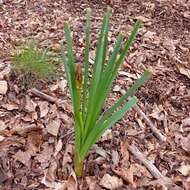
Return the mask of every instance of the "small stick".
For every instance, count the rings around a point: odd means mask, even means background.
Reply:
[[[140,116],[142,116],[147,125],[149,125],[150,128],[153,133],[161,142],[165,142],[166,141],[166,137],[163,135],[161,133],[154,125],[152,122],[145,114],[140,108],[140,107],[136,105],[135,107],[134,105],[134,108]]]
[[[133,144],[132,145],[128,145],[128,150],[148,169],[154,178],[158,179],[163,178],[165,178],[157,168],[148,160],[146,158],[143,153],[140,152],[137,147]]]
[[[58,102],[59,101],[55,98],[40,91],[35,88],[34,88],[30,90],[31,93],[37,96],[50,102],[53,103],[57,104]]]

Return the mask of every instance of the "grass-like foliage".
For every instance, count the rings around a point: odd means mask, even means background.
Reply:
[[[12,61],[13,65],[16,70],[20,71],[25,74],[33,75],[38,78],[41,79],[50,79],[54,74],[55,76],[55,66],[52,62],[50,57],[48,56],[47,51],[38,49],[38,48],[35,42],[31,42],[28,46],[25,47],[18,52],[13,55]]]
[[[97,141],[105,131],[122,118],[126,112],[130,110],[136,103],[137,99],[134,95],[139,88],[151,75],[149,71],[145,71],[141,77],[133,84],[123,96],[112,105],[109,109],[102,113],[102,108],[111,89],[113,82],[117,75],[117,72],[125,58],[126,55],[136,35],[141,23],[140,20],[136,22],[128,39],[122,47],[124,35],[120,34],[117,39],[114,49],[107,63],[106,57],[108,42],[108,36],[109,20],[111,12],[110,8],[104,16],[99,40],[96,49],[96,53],[93,68],[92,78],[90,79],[88,75],[90,43],[90,10],[87,11],[86,20],[85,58],[83,68],[80,64],[76,64],[74,55],[73,54],[73,46],[70,28],[67,23],[64,25],[67,47],[67,57],[64,51],[64,47],[62,43],[62,50],[61,50],[70,91],[73,107],[75,126],[75,150],[74,165],[77,176],[81,176],[83,171],[83,162],[89,150]]]

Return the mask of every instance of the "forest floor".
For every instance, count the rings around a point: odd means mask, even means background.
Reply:
[[[92,0],[58,0],[54,1],[50,0],[2,0],[0,4],[0,190],[17,190],[66,189],[70,190],[129,189],[190,189],[190,2],[186,0],[115,0],[110,1]],[[60,47],[59,42],[64,38],[63,25],[65,21],[69,22],[73,32],[75,48],[78,63],[83,61],[85,21],[85,9],[89,6],[92,10],[91,46],[90,58],[93,63],[94,57],[94,49],[100,28],[101,18],[108,5],[113,11],[109,36],[109,51],[113,49],[113,44],[119,32],[123,31],[127,38],[135,21],[140,18],[144,22],[114,84],[112,92],[104,108],[109,107],[139,76],[147,67],[153,73],[151,78],[141,89],[137,94],[139,101],[138,106],[152,122],[153,127],[157,127],[159,131],[166,139],[162,140],[156,137],[145,118],[134,109],[126,114],[124,118],[104,134],[98,143],[91,150],[86,160],[84,176],[76,179],[73,169],[73,122],[71,102],[64,73],[59,75],[56,80],[50,82],[40,81],[34,81],[30,87],[26,86],[22,79],[22,74],[12,74],[11,63],[11,55],[19,46],[32,38],[38,40],[40,47],[49,47],[55,56],[59,54]],[[159,177],[153,174],[144,162],[136,156],[130,149],[131,145],[136,145],[145,158],[151,161],[163,177]],[[38,96],[30,90],[34,87],[50,96],[54,100]]]

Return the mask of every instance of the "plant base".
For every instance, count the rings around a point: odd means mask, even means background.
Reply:
[[[84,164],[82,159],[81,161],[79,155],[77,151],[75,151],[74,156],[74,169],[77,177],[81,177],[83,174],[83,168]]]

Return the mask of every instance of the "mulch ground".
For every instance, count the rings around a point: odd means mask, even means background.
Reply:
[[[0,144],[0,190],[10,190],[65,189],[71,190],[78,189],[84,190],[113,189],[190,189],[190,48],[190,2],[186,0],[109,0],[105,1],[95,0],[80,0],[76,1],[68,0],[31,0],[1,0],[0,5]],[[48,82],[42,81],[33,81],[31,86],[24,85],[22,74],[13,73],[11,69],[11,55],[18,47],[31,39],[37,40],[42,48],[50,48],[56,62],[60,62],[59,49],[59,41],[64,40],[63,25],[65,21],[69,22],[73,33],[77,62],[83,62],[85,22],[85,9],[89,6],[92,10],[91,45],[91,63],[94,59],[94,52],[103,13],[108,5],[113,8],[109,38],[109,52],[111,51],[117,35],[122,31],[128,36],[135,21],[140,18],[144,22],[114,84],[112,92],[106,104],[105,109],[115,101],[139,76],[147,67],[153,74],[151,78],[141,89],[137,94],[139,101],[138,105],[146,115],[166,138],[166,142],[161,142],[156,138],[143,118],[134,109],[126,114],[124,118],[104,134],[98,143],[91,150],[86,160],[84,177],[77,179],[73,171],[73,123],[71,103],[64,72],[60,64],[59,73],[56,80]],[[156,167],[163,175],[172,180],[172,187],[155,178],[137,158],[131,154],[128,148],[129,144],[134,144]],[[34,87],[54,98],[54,102],[35,95],[30,90]]]

